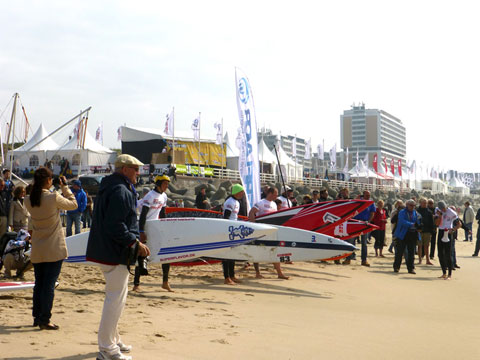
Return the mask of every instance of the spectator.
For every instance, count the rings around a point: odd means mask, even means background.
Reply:
[[[28,230],[28,223],[30,214],[24,205],[24,199],[26,195],[26,189],[20,185],[15,188],[14,193],[14,197],[10,207],[8,219],[9,225],[13,231],[17,232],[21,229]]]
[[[5,182],[2,177],[1,179],[0,177],[0,238],[7,232],[8,226],[8,193],[5,189]]]
[[[278,197],[282,202],[281,208],[278,210],[283,209],[290,208],[293,206],[291,201],[290,198],[292,197],[293,191],[291,187],[287,185],[285,185],[283,189],[282,195]]]
[[[312,203],[318,203],[320,200],[320,194],[318,190],[314,190],[312,193]]]
[[[84,221],[83,228],[90,228],[91,226],[91,222],[93,210],[93,199],[91,195],[89,195],[87,191],[85,191],[86,197],[87,198],[86,207],[84,213]]]
[[[328,201],[328,193],[327,189],[321,189],[319,194],[320,194],[319,202],[320,200],[320,202],[324,201]]]
[[[195,203],[198,209],[206,209],[209,207],[209,203],[206,194],[206,185],[202,185],[202,186],[199,191],[196,198]]]
[[[33,308],[32,313],[34,320],[34,325],[46,330],[58,330],[59,326],[50,322],[52,308],[53,304],[55,283],[60,273],[63,261],[67,256],[67,250],[64,235],[60,221],[59,210],[72,210],[78,207],[74,196],[68,188],[65,177],[60,177],[62,195],[48,190],[52,187],[52,171],[42,166],[35,171],[32,191],[30,195],[25,198],[25,205],[31,215],[33,229],[32,238],[31,260],[34,266],[35,280],[33,295]]]
[[[475,218],[475,214],[473,209],[470,205],[470,201],[466,201],[464,205],[465,205],[465,208],[463,216],[463,222],[465,226],[470,231],[465,231],[465,240],[463,241],[470,241],[470,243],[473,239],[471,231],[472,231],[474,218]]]
[[[421,233],[420,232],[421,242],[418,246],[418,250],[419,264],[422,264],[422,258],[425,254],[427,265],[433,265],[429,258],[429,247],[431,240],[434,224],[434,219],[432,211],[427,207],[428,203],[426,198],[422,197],[420,200],[420,205],[417,210],[421,216],[423,225]]]
[[[75,226],[75,234],[79,234],[81,231],[81,214],[85,211],[87,204],[87,197],[85,191],[82,189],[80,180],[74,180],[72,185],[71,190],[75,197],[79,207],[74,210],[67,211],[67,215],[66,236],[68,237],[72,235],[72,224],[76,225]]]
[[[377,207],[373,217],[372,222],[375,225],[379,228],[373,231],[372,235],[375,239],[374,250],[375,248],[375,256],[385,257],[383,254],[383,248],[385,245],[385,227],[387,220],[386,211],[384,208],[384,203],[381,199],[377,203]]]
[[[313,202],[312,197],[311,199],[310,195],[305,195],[303,198],[303,203],[304,205],[308,204],[312,204]]]
[[[399,211],[405,208],[405,206],[402,200],[397,200],[394,205],[394,208],[391,215],[392,233],[392,242],[389,247],[388,251],[393,254],[393,249],[396,248],[396,239],[394,236],[394,234],[398,220],[398,215]]]

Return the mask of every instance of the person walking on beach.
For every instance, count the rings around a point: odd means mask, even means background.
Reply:
[[[244,197],[245,193],[243,186],[239,184],[234,184],[232,187],[232,195],[228,197],[225,201],[223,205],[223,219],[238,220],[238,215],[240,211],[240,200]],[[222,263],[224,275],[224,283],[229,285],[233,285],[242,282],[235,277],[235,260],[223,260]]]
[[[64,234],[60,218],[60,210],[73,210],[77,208],[77,203],[74,196],[68,187],[65,177],[60,177],[61,194],[55,191],[49,192],[52,185],[52,173],[48,168],[40,167],[34,173],[33,187],[30,195],[26,197],[24,203],[31,216],[33,230],[31,241],[31,253],[30,258],[34,268],[35,284],[33,292],[33,302],[32,315],[34,319],[33,325],[45,330],[58,330],[59,326],[50,322],[54,298],[55,284],[60,273],[63,261],[68,255]]]
[[[134,246],[138,246],[138,255],[145,257],[151,255],[148,247],[139,241],[140,234],[136,210],[137,193],[134,187],[139,169],[143,164],[133,156],[123,154],[118,156],[115,162],[115,172],[102,180],[94,207],[92,226],[89,235],[87,247],[86,259],[99,264],[105,278],[105,298],[98,333],[98,340],[99,352],[96,360],[131,360],[131,356],[125,356],[122,352],[130,352],[132,347],[124,344],[121,340],[118,328],[118,323],[127,299],[129,271],[127,267],[129,250]]]
[[[452,258],[452,252],[451,248],[452,242],[452,234],[454,230],[453,222],[458,218],[457,213],[453,210],[447,207],[445,201],[439,201],[435,211],[437,216],[438,230],[438,242],[437,240],[438,255],[443,274],[440,278],[449,280],[451,279],[453,267]],[[446,274],[448,269],[448,275]]]
[[[406,247],[408,252],[406,262],[408,273],[412,274],[416,274],[414,267],[414,261],[415,247],[420,237],[419,232],[421,229],[421,217],[415,209],[415,201],[411,199],[406,202],[406,208],[400,211],[398,215],[398,220],[394,236],[397,240],[394,264],[393,265],[394,272],[399,272],[401,266],[402,258]]]
[[[249,213],[249,221],[254,222],[256,217],[261,215],[266,214],[277,211],[277,206],[274,200],[277,199],[278,194],[278,190],[273,187],[268,189],[266,198],[261,200],[256,204],[252,207]],[[273,263],[274,267],[277,272],[278,278],[283,279],[288,279],[289,277],[284,275],[281,269],[280,263]],[[259,264],[254,262],[254,266],[256,273],[256,278],[263,278],[259,270]]]
[[[379,228],[373,231],[372,235],[375,239],[374,247],[375,251],[375,256],[385,257],[383,254],[383,248],[385,245],[385,231],[387,219],[386,212],[384,208],[384,203],[382,199],[377,202],[377,207],[372,220],[373,224],[379,227]]]
[[[470,243],[473,239],[471,232],[473,227],[473,222],[475,218],[475,214],[473,209],[470,205],[470,201],[466,201],[464,205],[465,207],[464,213],[463,216],[463,220],[465,227],[470,230],[469,231],[465,231],[465,240],[463,241],[470,241]]]
[[[425,256],[427,265],[433,265],[429,258],[429,247],[431,240],[434,225],[434,221],[433,214],[427,205],[427,199],[423,197],[419,199],[420,205],[417,210],[421,216],[423,225],[422,230],[420,234],[421,238],[421,242],[418,246],[418,252],[419,264],[422,264],[422,258],[424,254]]]
[[[142,208],[139,219],[140,242],[146,244],[148,239],[145,231],[145,224],[146,220],[153,220],[166,217],[166,209],[168,198],[165,192],[167,189],[171,179],[165,175],[155,177],[155,188],[153,189],[144,196],[142,200]],[[140,276],[149,274],[145,265],[146,257],[139,256],[138,259],[138,264],[135,268],[134,283],[133,291],[140,291]],[[163,278],[162,288],[171,292],[173,292],[168,282],[169,276],[170,264],[162,264]]]

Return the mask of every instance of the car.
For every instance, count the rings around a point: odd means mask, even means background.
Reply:
[[[94,198],[96,196],[99,190],[100,184],[102,180],[105,176],[103,175],[85,175],[79,177],[78,180],[80,180],[82,184],[82,188],[90,195]]]

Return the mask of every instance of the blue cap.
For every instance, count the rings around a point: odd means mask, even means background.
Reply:
[[[75,180],[71,183],[74,185],[78,185],[76,186],[82,187],[82,184],[80,180]]]

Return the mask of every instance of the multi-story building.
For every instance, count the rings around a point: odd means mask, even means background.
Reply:
[[[340,118],[341,126],[341,147],[345,152],[348,147],[350,156],[350,164],[354,164],[353,160],[358,150],[360,160],[364,159],[366,154],[368,154],[368,166],[372,168],[374,155],[377,154],[378,172],[384,172],[384,158],[390,170],[391,161],[393,158],[396,170],[400,161],[403,169],[405,168],[406,144],[406,130],[401,120],[390,114],[382,110],[374,109],[366,109],[364,104],[354,105],[350,110],[345,110],[343,114]]]

